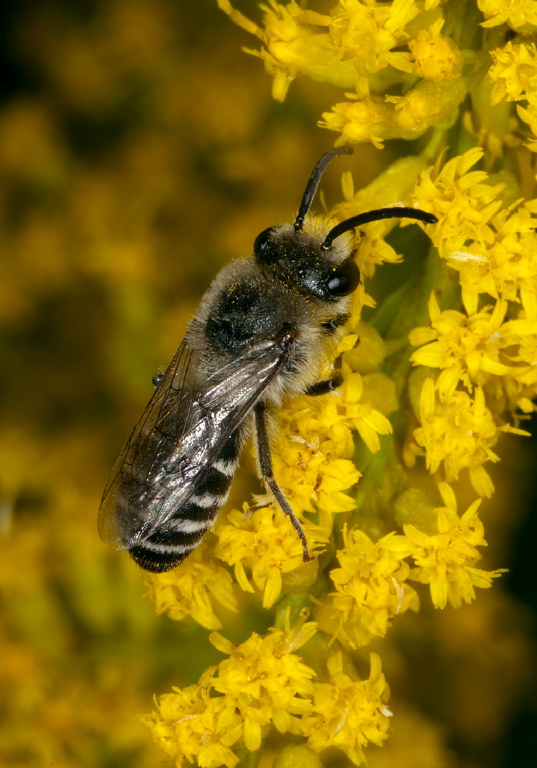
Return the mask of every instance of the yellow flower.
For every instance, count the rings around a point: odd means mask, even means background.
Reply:
[[[217,666],[208,668],[203,674],[198,684],[183,689],[175,688],[172,693],[160,696],[157,701],[158,711],[142,719],[152,732],[153,738],[180,766],[184,757],[190,762],[195,761],[202,768],[217,768],[222,765],[232,768],[238,763],[238,757],[230,748],[241,743],[251,752],[259,749],[264,728],[271,723],[282,733],[300,727],[298,717],[310,711],[314,671],[305,665],[294,651],[306,643],[315,634],[317,625],[301,616],[296,626],[291,630],[287,613],[285,630],[273,628],[264,638],[254,632],[243,644],[235,645],[217,633],[211,633],[210,640],[216,648],[230,657]]]
[[[337,637],[355,647],[366,645],[374,637],[384,637],[392,617],[410,609],[416,611],[419,606],[418,597],[414,589],[405,583],[409,573],[409,565],[403,560],[412,552],[412,547],[405,537],[391,533],[381,538],[375,543],[362,531],[356,528],[348,531],[345,524],[343,531],[344,549],[336,553],[341,567],[330,570],[330,577],[336,589],[330,598],[328,631],[331,622],[335,622]],[[326,612],[321,605],[320,616],[326,616]]]
[[[408,44],[414,59],[416,74],[423,78],[438,82],[460,77],[463,63],[462,55],[453,40],[440,34],[444,21],[441,17],[429,29],[421,30],[416,37]]]
[[[263,42],[264,46],[260,51],[245,49],[247,53],[261,58],[264,62],[267,72],[274,77],[273,88],[273,96],[276,100],[284,101],[291,83],[298,75],[306,75],[319,82],[328,82],[339,87],[352,88],[356,79],[356,69],[352,61],[342,60],[339,50],[332,44],[328,32],[319,31],[330,26],[330,17],[302,7],[293,0],[283,5],[274,0],[268,0],[268,4],[262,4],[264,28],[258,26],[234,8],[228,0],[217,0],[219,6],[236,24],[257,37]]]
[[[215,530],[219,540],[215,548],[215,555],[233,567],[237,581],[244,591],[254,592],[246,573],[250,570],[255,586],[264,591],[263,608],[270,608],[286,588],[286,576],[293,576],[294,592],[298,581],[304,590],[310,587],[316,578],[318,569],[318,559],[316,558],[307,563],[303,563],[303,548],[296,532],[286,515],[275,504],[257,510],[250,515],[234,510],[228,515],[228,524],[222,524]],[[330,532],[308,521],[301,521],[307,539],[310,553],[315,556],[328,544]]]
[[[456,498],[451,487],[446,483],[441,483],[439,487],[445,506],[435,509],[437,516],[437,532],[430,535],[409,524],[404,525],[405,534],[415,547],[412,555],[417,567],[411,570],[409,578],[430,585],[431,599],[436,608],[444,608],[448,602],[456,608],[475,599],[475,588],[489,588],[493,580],[504,571],[498,570],[488,572],[474,567],[481,557],[476,547],[488,545],[483,536],[483,526],[477,514],[482,499],[476,500],[461,517],[458,516]]]
[[[337,139],[336,146],[348,143],[357,143],[369,141],[378,149],[382,149],[384,140],[396,136],[393,127],[394,121],[394,109],[390,104],[386,104],[381,98],[373,96],[359,99],[353,94],[346,94],[352,101],[337,103],[332,107],[332,111],[323,113],[319,126],[323,128],[341,133],[341,137]]]
[[[319,510],[326,514],[321,516],[321,525],[331,527],[331,515],[352,509],[355,505],[353,499],[343,492],[358,481],[360,474],[349,458],[354,452],[352,423],[345,410],[344,388],[340,387],[335,393],[317,397],[302,396],[286,402],[278,414],[277,447],[273,457],[275,476],[297,512]]]
[[[363,747],[370,743],[382,745],[387,736],[391,714],[386,705],[389,695],[389,689],[381,670],[381,660],[377,654],[370,654],[370,674],[368,679],[363,681],[352,679],[344,668],[342,654],[337,653],[328,658],[327,666],[330,677],[328,683],[315,683],[311,712],[302,718],[301,733],[308,737],[308,745],[317,751],[334,746],[342,750],[356,766],[365,762]]]
[[[496,442],[500,431],[509,431],[509,427],[497,427],[490,411],[486,406],[482,388],[477,386],[474,400],[466,392],[456,391],[450,395],[437,400],[434,379],[428,378],[424,383],[421,394],[421,420],[422,426],[414,431],[414,438],[417,444],[424,448],[427,467],[431,473],[435,473],[443,462],[446,479],[450,481],[458,478],[461,469],[469,468],[471,481],[476,491],[486,496],[491,496],[493,487],[489,477],[482,465],[487,461],[498,462],[498,457],[491,449]]]
[[[155,741],[179,767],[185,758],[191,763],[195,761],[201,768],[218,768],[223,765],[232,768],[239,762],[239,758],[230,748],[241,738],[243,731],[243,724],[239,714],[231,710],[223,697],[209,697],[209,683],[205,680],[205,684],[193,685],[183,689],[174,688],[172,693],[160,696],[157,701],[158,712],[142,717],[143,722],[150,728]]]
[[[447,254],[449,265],[460,273],[463,301],[468,312],[473,315],[477,310],[478,293],[487,293],[495,298],[500,296],[511,301],[522,301],[525,307],[530,310],[530,298],[537,295],[537,247],[536,220],[527,204],[519,206],[515,203],[511,206],[499,211],[490,218],[491,239],[487,242],[474,243],[464,246],[464,250],[454,250]]]
[[[413,22],[421,13],[420,4],[414,0],[395,0],[389,4],[366,0],[339,0],[327,16],[305,8],[292,0],[285,5],[273,0],[262,6],[264,27],[260,27],[233,8],[229,0],[218,0],[219,7],[238,25],[264,42],[261,50],[248,52],[262,59],[268,72],[274,77],[273,97],[281,101],[285,99],[290,84],[298,75],[306,75],[316,81],[329,83],[343,89],[355,91],[345,95],[353,101],[338,103],[322,115],[321,127],[342,133],[336,144],[370,141],[380,149],[385,140],[398,137],[414,139],[435,123],[449,118],[464,99],[468,90],[475,83],[461,77],[462,57],[453,40],[440,35],[444,18],[436,18],[426,31],[421,21]],[[370,74],[390,70],[386,80],[379,79],[380,89],[399,82],[404,84],[405,96],[370,97]],[[408,91],[408,75],[416,73],[425,79]],[[409,44],[413,52],[395,49]],[[428,2],[428,11],[437,5],[436,0]],[[413,24],[414,39],[409,31]]]
[[[154,601],[157,615],[165,613],[174,620],[182,620],[190,616],[202,626],[208,629],[220,629],[222,624],[214,612],[213,599],[229,610],[237,612],[238,608],[230,574],[208,552],[207,541],[197,547],[180,567],[162,574],[145,574],[145,580],[149,587],[148,596]]]
[[[377,373],[373,389],[367,391],[368,378],[354,372],[344,363],[342,367],[343,383],[336,392],[320,397],[299,397],[284,404],[278,415],[277,448],[273,457],[275,476],[297,515],[302,519],[302,512],[320,511],[320,525],[302,521],[311,553],[318,552],[328,544],[334,514],[352,510],[357,503],[344,492],[359,480],[360,474],[349,457],[354,451],[352,428],[356,429],[370,450],[374,453],[380,449],[378,434],[391,434],[392,428],[386,416],[371,403],[376,399],[380,407],[392,410],[397,406],[393,382]],[[258,509],[248,517],[235,510],[228,517],[228,522],[217,529],[218,543],[214,553],[235,569],[235,577],[243,590],[253,591],[247,572],[251,572],[253,583],[264,591],[263,605],[267,608],[272,606],[281,593],[310,587],[317,575],[317,560],[304,565],[302,558],[302,546],[290,522],[278,508],[273,505]],[[349,343],[340,345],[341,349],[349,347]]]
[[[392,426],[386,416],[373,406],[364,394],[364,378],[358,373],[354,373],[347,364],[343,363],[342,372],[344,379],[342,387],[342,398],[345,409],[346,418],[355,428],[364,442],[373,454],[380,449],[379,435],[387,435],[392,433]],[[387,398],[389,403],[391,398]]]
[[[336,146],[344,144],[370,141],[376,148],[381,149],[385,140],[396,138],[414,139],[422,135],[430,126],[447,119],[464,99],[467,93],[468,87],[464,78],[460,77],[438,82],[431,80],[421,80],[403,96],[388,95],[383,99],[377,96],[369,96],[357,99],[356,95],[347,92],[347,97],[356,101],[336,103],[332,108],[332,112],[324,112],[318,126],[331,130],[340,132],[341,136],[335,141]]]
[[[517,105],[517,112],[520,118],[529,125],[533,133],[537,138],[537,104],[531,103],[526,110],[521,105]],[[527,147],[533,152],[537,152],[537,139],[534,138],[529,140],[525,145]]]
[[[431,319],[431,328],[415,328],[408,337],[414,346],[426,344],[411,356],[412,364],[443,369],[436,382],[436,387],[441,397],[451,396],[460,382],[471,392],[474,384],[485,385],[492,376],[503,376],[509,373],[511,368],[499,359],[502,350],[511,345],[511,338],[504,333],[503,321],[507,310],[507,301],[497,301],[492,312],[487,308],[469,317],[463,313],[452,310],[441,312],[433,292],[429,301],[429,311]]]
[[[330,34],[335,46],[340,49],[342,58],[355,60],[358,70],[364,73],[376,71],[390,65],[410,72],[409,54],[391,51],[396,47],[405,43],[409,39],[404,27],[419,14],[418,4],[413,0],[395,0],[391,4],[378,3],[373,0],[340,0],[331,13]]]
[[[534,410],[527,401],[535,396],[537,377],[535,362],[537,358],[537,320],[527,319],[522,311],[518,319],[504,321],[507,305],[506,300],[497,300],[492,312],[490,306],[469,317],[454,310],[440,311],[433,293],[429,302],[431,328],[415,328],[408,337],[413,345],[426,345],[412,355],[411,359],[414,364],[443,369],[435,382],[441,400],[452,396],[460,381],[471,392],[474,384],[481,385],[489,399],[497,422],[508,414],[514,414],[520,408],[525,414]],[[523,430],[508,429],[522,435],[528,435]]]
[[[535,231],[537,220],[529,206],[523,205],[514,210],[514,206],[499,212],[492,220],[496,233],[495,241],[488,255],[490,266],[491,279],[497,292],[514,301],[520,296],[525,307],[525,296],[531,293],[537,293],[537,255],[535,251],[537,244],[537,236]]]
[[[347,363],[341,365],[343,383],[334,393],[320,397],[302,396],[284,404],[278,415],[278,448],[274,456],[275,475],[295,508],[310,512],[318,509],[331,513],[348,511],[355,506],[353,500],[343,492],[358,481],[360,474],[349,458],[354,452],[353,429],[357,430],[371,452],[379,451],[379,435],[391,434],[391,424],[380,408],[390,412],[396,408],[395,390],[392,382],[380,374],[376,377],[374,387],[369,388],[369,378],[352,371]]]
[[[491,102],[494,106],[505,98],[509,101],[516,101],[527,98],[537,99],[537,48],[535,43],[525,44],[514,44],[510,41],[502,48],[491,51],[491,55],[494,63],[489,72],[489,76],[495,84],[492,91]]]
[[[537,9],[534,0],[478,0],[478,6],[487,20],[481,24],[484,27],[493,27],[507,22],[514,30],[524,30],[531,31],[530,26],[537,26]]]
[[[354,508],[354,501],[343,491],[358,482],[360,475],[353,462],[347,459],[339,459],[327,460],[321,451],[314,454],[309,446],[290,442],[288,452],[282,453],[280,459],[274,463],[282,466],[278,473],[283,488],[289,489],[288,496],[293,500],[298,500],[302,509],[308,510],[313,501],[318,508],[332,514],[347,511]],[[287,462],[294,462],[291,466]]]
[[[447,162],[440,172],[437,167],[422,172],[416,186],[413,202],[418,207],[435,214],[439,221],[434,227],[429,227],[430,234],[442,257],[448,259],[459,252],[469,250],[466,246],[466,240],[476,241],[482,248],[493,243],[495,233],[490,224],[491,219],[501,206],[501,200],[497,199],[504,187],[503,184],[490,185],[486,183],[488,176],[484,171],[468,171],[483,157],[483,150],[477,147]]]
[[[522,363],[515,370],[516,380],[525,386],[534,387],[537,383],[537,374],[535,362],[537,359],[537,321],[525,319],[522,312],[519,319],[508,322],[504,327],[507,337],[510,341],[516,354],[510,355],[513,362]]]
[[[262,729],[271,722],[282,734],[290,729],[294,720],[311,709],[310,698],[313,692],[314,671],[303,663],[298,655],[292,652],[306,643],[316,631],[316,623],[302,621],[292,630],[273,629],[264,638],[254,632],[245,643],[235,645],[216,633],[211,634],[211,643],[230,657],[219,664],[212,682],[213,689],[224,697],[227,708],[240,715],[245,746],[251,752],[260,748],[262,736]]]

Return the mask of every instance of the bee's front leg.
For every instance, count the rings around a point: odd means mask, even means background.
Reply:
[[[306,389],[305,394],[312,396],[322,395],[333,391],[339,387],[343,382],[342,374],[336,373],[329,379],[317,382]]]

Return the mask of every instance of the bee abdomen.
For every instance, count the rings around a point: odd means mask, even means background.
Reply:
[[[198,546],[207,530],[214,524],[219,510],[226,501],[238,460],[238,449],[234,455],[228,443],[216,462],[203,473],[196,486],[194,494],[180,507],[164,526],[157,529],[141,543],[134,546],[128,551],[134,560],[145,570],[156,573],[165,572],[175,567],[184,560],[193,549]]]

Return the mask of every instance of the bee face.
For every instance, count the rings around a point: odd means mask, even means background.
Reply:
[[[133,559],[147,571],[162,572],[175,567],[196,547],[213,523],[229,492],[241,447],[252,425],[255,429],[259,467],[264,483],[293,524],[302,543],[305,561],[310,557],[303,529],[273,475],[265,413],[268,407],[277,407],[283,394],[320,394],[338,387],[342,378],[337,375],[326,381],[318,381],[327,359],[327,337],[335,335],[348,318],[349,295],[357,288],[360,277],[352,252],[350,229],[381,218],[406,217],[434,223],[434,216],[409,208],[388,208],[357,215],[331,228],[320,217],[307,217],[324,169],[335,156],[353,151],[341,146],[326,153],[313,170],[294,223],[271,227],[258,234],[251,257],[236,260],[224,267],[205,294],[183,340],[164,374],[154,378],[154,394],[115,464],[101,502],[99,529],[101,537],[115,548],[128,550]]]
[[[289,224],[264,230],[254,241],[254,256],[261,270],[274,279],[280,281],[305,295],[328,302],[334,302],[354,291],[359,284],[360,274],[349,248],[335,249],[336,253],[332,254],[331,249],[323,250],[323,240],[318,235],[305,231],[295,232]],[[343,250],[343,260],[340,259]]]

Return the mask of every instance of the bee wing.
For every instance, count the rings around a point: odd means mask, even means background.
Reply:
[[[218,457],[228,439],[235,431],[288,359],[287,348],[275,339],[253,345],[249,350],[215,373],[200,386],[196,382],[203,353],[183,342],[177,351],[141,418],[119,456],[104,492],[99,517],[99,532],[102,539],[118,549],[127,549],[142,541],[167,522],[181,505],[191,496],[201,475]]]
[[[152,470],[160,450],[169,450],[169,442],[175,437],[175,443],[179,439],[181,426],[187,422],[192,396],[194,373],[198,355],[183,342],[179,347],[147,406],[122,450],[111,472],[103,494],[99,514],[98,526],[101,539],[118,549],[128,548],[130,540],[135,540],[143,529],[146,521],[136,510],[136,497],[142,502],[150,487],[153,474]],[[171,417],[175,410],[176,418]]]

